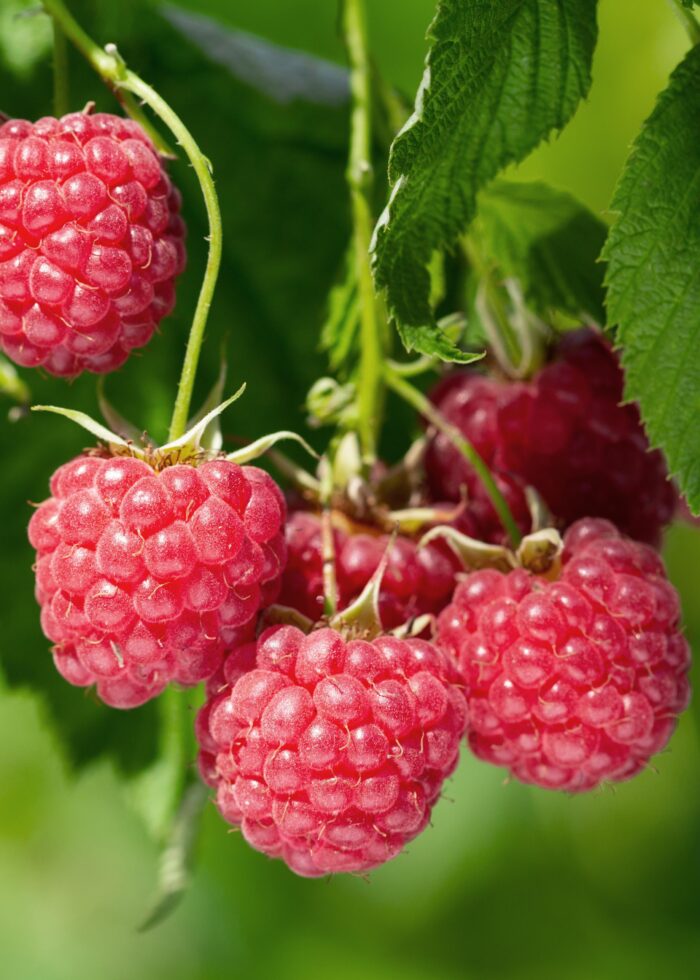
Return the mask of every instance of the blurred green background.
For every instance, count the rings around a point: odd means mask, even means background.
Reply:
[[[153,710],[129,714],[113,713],[57,679],[38,626],[25,533],[29,501],[42,499],[51,470],[85,445],[86,437],[62,419],[36,416],[13,425],[1,419],[3,536],[0,554],[0,974],[10,980],[205,980],[283,978],[442,980],[657,978],[695,976],[700,955],[700,750],[697,707],[689,711],[657,769],[617,789],[574,799],[503,782],[503,773],[465,756],[434,816],[434,825],[397,860],[365,880],[344,877],[318,882],[297,879],[282,866],[253,852],[207,807],[193,884],[176,914],[149,934],[135,930],[149,903],[157,870],[157,849],[123,793],[122,779],[154,755]],[[231,384],[247,379],[248,395],[229,412],[229,432],[245,437],[301,423],[303,393],[324,366],[316,347],[325,294],[337,271],[348,231],[343,179],[346,119],[342,79],[327,74],[315,101],[286,100],[267,57],[262,68],[240,36],[202,23],[184,28],[178,9],[218,18],[222,25],[342,63],[335,0],[193,0],[165,9],[141,0],[82,0],[72,5],[99,41],[117,41],[127,60],[163,93],[191,127],[215,167],[226,225],[224,271],[212,314],[200,391],[213,379],[222,343],[231,366]],[[591,96],[562,137],[538,150],[516,173],[566,187],[603,214],[632,138],[688,42],[666,0],[600,0],[600,32]],[[163,433],[204,259],[202,209],[190,170],[180,161],[172,168],[185,193],[191,260],[180,291],[180,305],[159,339],[107,384],[111,400],[158,437]],[[48,26],[42,19],[18,17],[30,4],[0,0],[0,109],[33,118],[52,111]],[[374,52],[387,78],[412,94],[420,77],[432,0],[377,0],[369,3]],[[668,537],[670,575],[682,591],[690,640],[700,641],[700,532],[678,527]],[[31,376],[35,400],[95,409],[94,381],[85,377],[70,386]],[[76,57],[71,57],[72,89],[76,109],[94,97],[102,108],[114,103]],[[396,456],[403,449],[394,416],[386,450]],[[273,94],[262,94],[239,77],[252,71]],[[54,718],[60,716],[63,739],[57,739]],[[206,55],[196,43],[204,27]]]

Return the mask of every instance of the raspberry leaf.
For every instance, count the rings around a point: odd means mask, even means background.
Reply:
[[[463,351],[458,348],[448,333],[438,325],[425,324],[412,325],[397,321],[398,332],[405,349],[409,352],[413,351],[448,362],[467,364],[481,358],[484,354]]]
[[[356,348],[359,330],[359,302],[356,273],[355,252],[352,245],[346,250],[342,276],[329,293],[326,318],[321,330],[321,348],[328,353],[330,366],[333,372],[346,365]]]
[[[497,4],[466,4],[458,0],[441,0],[430,30],[431,46],[413,114],[393,143],[390,160],[391,199],[375,230],[374,267],[377,285],[386,289],[389,309],[402,328],[404,339],[418,329],[421,341],[435,322],[429,301],[430,289],[429,263],[433,250],[451,245],[474,217],[477,191],[509,163],[521,160],[553,130],[563,128],[590,86],[590,68],[596,37],[596,0],[506,0]]]
[[[517,279],[530,306],[540,313],[555,309],[576,317],[587,317],[604,324],[604,267],[597,261],[606,237],[607,225],[572,196],[540,182],[519,183],[500,179],[479,194],[477,219],[474,226],[474,234],[485,257],[494,261],[503,276]]]
[[[618,215],[603,253],[609,264],[607,275],[609,325],[616,326],[626,375],[626,397],[638,400],[651,443],[664,449],[671,472],[676,476],[693,512],[700,510],[700,432],[696,423],[700,406],[700,352],[697,341],[700,298],[700,229],[697,218],[700,207],[700,139],[697,123],[700,113],[700,47],[694,47],[677,67],[636,141],[611,205]]]

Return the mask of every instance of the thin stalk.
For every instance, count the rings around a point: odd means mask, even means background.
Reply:
[[[170,777],[168,783],[169,797],[166,809],[169,814],[174,814],[181,798],[183,790],[189,779],[189,765],[194,757],[191,748],[193,721],[182,692],[170,684],[160,696],[158,704],[160,720],[160,756],[167,760]]]
[[[367,469],[376,459],[377,435],[380,425],[383,397],[383,381],[382,366],[386,342],[386,328],[375,293],[370,261],[370,246],[374,222],[372,203],[373,171],[371,159],[372,109],[372,65],[369,53],[365,5],[364,0],[344,0],[342,23],[350,66],[350,82],[352,99],[349,160],[346,175],[351,195],[356,267],[361,310],[360,315],[361,354],[358,376],[358,429],[364,465]]]
[[[681,21],[686,29],[690,40],[693,45],[700,43],[700,24],[692,10],[685,6],[678,0],[671,0],[671,4],[675,9],[678,17]]]
[[[53,102],[54,115],[59,118],[68,113],[70,109],[68,49],[65,34],[58,23],[54,18],[53,22],[53,77],[54,81]]]
[[[319,467],[321,482],[321,503],[322,507],[321,522],[321,537],[323,596],[324,615],[330,619],[337,613],[338,595],[335,546],[332,517],[333,469],[328,458],[324,456]]]
[[[199,180],[206,207],[209,224],[209,249],[206,269],[193,319],[187,346],[169,433],[169,441],[179,438],[186,430],[197,367],[203,341],[206,324],[220,266],[222,250],[222,224],[218,200],[211,172],[211,166],[187,128],[177,115],[157,92],[128,68],[114,46],[110,45],[103,49],[94,43],[74,19],[61,0],[44,0],[44,7],[98,73],[119,96],[130,115],[140,122],[145,118],[133,97],[149,106],[168,127],[184,150]]]
[[[506,501],[498,487],[487,465],[473,446],[454,425],[447,421],[426,396],[403,378],[387,368],[385,372],[386,383],[393,391],[411,405],[436,429],[444,434],[462,456],[466,459],[476,472],[503,526],[508,534],[512,548],[518,547],[522,535]]]

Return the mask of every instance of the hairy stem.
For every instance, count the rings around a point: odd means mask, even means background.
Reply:
[[[461,432],[442,415],[422,392],[387,367],[385,374],[387,384],[397,394],[416,409],[433,427],[444,434],[462,456],[466,459],[476,472],[502,524],[509,536],[512,547],[516,548],[521,539],[522,535],[506,501],[498,487],[490,470],[477,451]]]
[[[351,195],[356,268],[361,309],[361,352],[358,379],[358,432],[365,467],[369,467],[376,459],[377,434],[380,426],[383,397],[383,382],[382,365],[386,343],[386,326],[379,302],[375,294],[370,262],[370,245],[374,223],[372,204],[373,172],[371,159],[372,107],[372,80],[373,72],[368,46],[366,15],[364,0],[345,0],[343,8],[343,29],[350,65],[350,79],[352,100],[349,162],[346,173]]]
[[[128,112],[152,134],[153,130],[137,102],[144,102],[166,124],[184,150],[199,180],[206,207],[209,224],[209,249],[206,269],[192,323],[169,432],[169,441],[179,438],[186,430],[197,367],[207,321],[221,261],[222,247],[222,225],[220,211],[210,165],[187,128],[174,111],[156,91],[128,68],[112,44],[103,49],[95,44],[74,19],[61,0],[43,0],[45,8],[66,35],[82,53],[97,72],[115,92]]]
[[[54,115],[59,118],[68,113],[70,109],[68,52],[65,34],[58,22],[54,18],[53,22],[53,77],[54,81],[53,100]]]

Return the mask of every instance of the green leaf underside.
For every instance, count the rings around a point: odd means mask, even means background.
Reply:
[[[473,229],[483,254],[496,263],[503,276],[517,279],[530,306],[541,314],[553,309],[576,316],[587,316],[601,324],[605,322],[604,299],[604,266],[597,261],[606,238],[607,226],[572,196],[540,182],[522,183],[499,179],[479,194],[478,216]]]
[[[466,364],[481,358],[484,354],[465,351],[456,346],[447,333],[440,328],[427,325],[408,325],[398,322],[397,326],[400,338],[405,348],[408,352],[414,351],[432,357],[436,357],[443,361]]]
[[[390,161],[391,199],[377,226],[374,245],[374,268],[377,285],[386,289],[390,312],[403,326],[422,327],[433,325],[428,264],[434,249],[448,247],[465,230],[475,214],[477,192],[505,166],[523,159],[540,141],[565,124],[590,86],[590,68],[596,37],[596,0],[503,0],[499,3],[456,0],[442,0],[430,30],[432,43],[414,114],[393,143]]]
[[[611,205],[619,216],[612,229],[603,255],[609,263],[606,280],[609,324],[617,325],[626,377],[626,396],[637,400],[652,444],[665,450],[671,473],[676,476],[692,510],[700,511],[700,289],[700,104],[700,47],[693,48],[676,70],[636,141]]]

